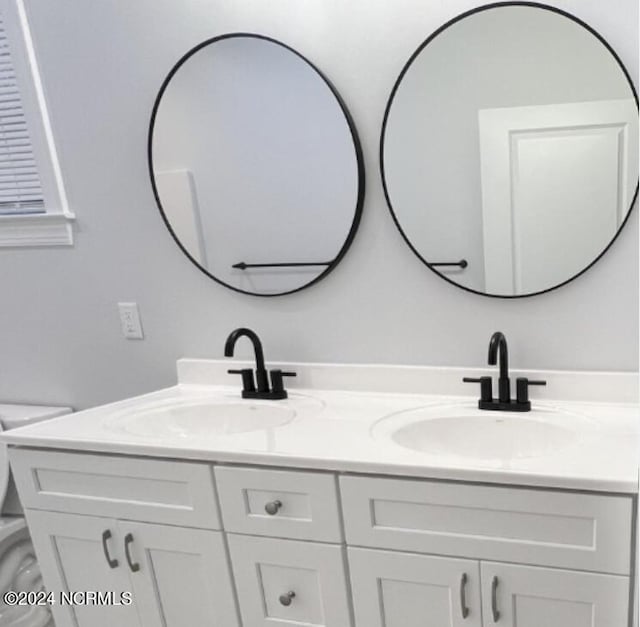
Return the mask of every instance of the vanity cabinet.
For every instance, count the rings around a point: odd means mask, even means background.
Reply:
[[[132,592],[133,606],[53,607],[58,627],[144,627],[198,625],[218,627],[539,627],[630,627],[633,497],[583,492],[267,468],[12,448],[9,455],[46,584],[51,590]]]

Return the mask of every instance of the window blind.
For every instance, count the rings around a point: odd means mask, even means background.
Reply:
[[[44,198],[24,111],[3,18],[0,13],[0,215],[13,214],[44,213]]]

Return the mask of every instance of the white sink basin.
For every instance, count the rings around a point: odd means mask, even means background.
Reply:
[[[374,437],[390,439],[403,448],[434,455],[449,455],[480,460],[507,460],[540,457],[569,448],[580,441],[580,424],[587,420],[575,415],[549,409],[537,409],[526,413],[481,411],[469,404],[425,407],[397,413],[378,421],[372,430]]]
[[[217,399],[214,400],[177,401],[160,403],[135,410],[122,412],[106,420],[105,427],[110,430],[127,433],[132,435],[155,438],[198,438],[210,436],[224,436],[252,432],[273,430],[292,421],[296,415],[296,410],[285,402],[240,400],[236,401]]]

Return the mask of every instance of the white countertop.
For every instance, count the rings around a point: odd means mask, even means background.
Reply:
[[[23,404],[6,404],[0,403],[0,423],[2,423],[5,429],[14,428],[24,424],[45,420],[67,414],[72,411],[70,407],[50,406]]]
[[[296,419],[278,428],[237,434],[188,436],[136,435],[116,426],[128,412],[149,404],[221,399],[242,403],[238,385],[203,385],[186,382],[154,393],[66,416],[4,433],[0,439],[12,445],[28,446],[228,463],[235,463],[464,481],[625,493],[638,493],[640,416],[637,403],[580,402],[575,400],[533,400],[534,408],[560,411],[564,426],[574,424],[579,436],[571,446],[538,457],[482,460],[447,454],[430,454],[404,449],[388,438],[372,435],[373,426],[386,416],[410,409],[431,405],[460,405],[461,412],[476,405],[471,396],[402,393],[304,388],[292,389],[289,400],[273,402],[282,407],[291,407],[297,411]],[[187,377],[182,373],[181,380],[197,381],[199,377]],[[305,383],[310,378],[303,372],[299,378]],[[465,374],[473,376],[478,372],[465,370]],[[457,381],[460,374],[457,370],[452,375]],[[228,377],[224,380],[235,382],[237,377]],[[305,369],[300,364],[289,367]]]

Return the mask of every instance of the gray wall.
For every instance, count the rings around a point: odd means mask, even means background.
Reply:
[[[583,277],[561,290],[529,299],[506,301],[472,295],[447,284],[421,265],[396,232],[384,202],[377,163],[378,134],[388,93],[404,62],[426,35],[456,14],[480,3],[469,0],[270,0],[152,0],[87,2],[82,0],[28,0],[28,8],[70,202],[79,219],[76,245],[72,249],[0,250],[0,398],[4,400],[72,404],[79,409],[172,384],[178,356],[220,357],[225,334],[237,325],[250,325],[263,336],[268,359],[470,366],[483,364],[489,334],[499,328],[509,337],[513,366],[528,368],[635,370],[638,356],[638,260],[637,211],[611,252]],[[145,151],[148,116],[157,90],[167,70],[183,52],[204,38],[235,30],[262,32],[296,47],[330,76],[350,107],[361,134],[368,176],[363,224],[351,250],[335,272],[317,286],[296,295],[270,299],[243,296],[224,289],[197,271],[172,242],[155,207],[147,175]],[[617,50],[634,77],[638,74],[638,5],[633,0],[559,0],[553,3],[580,16],[600,31]],[[126,342],[120,334],[115,302],[134,299],[140,306],[147,339]]]

